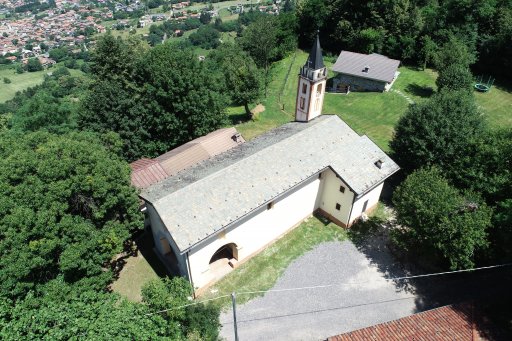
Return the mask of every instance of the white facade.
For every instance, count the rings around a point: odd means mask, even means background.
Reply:
[[[355,195],[345,183],[328,167],[320,173],[311,177],[296,187],[270,202],[253,211],[249,215],[229,226],[223,231],[194,246],[184,254],[180,254],[169,233],[152,207],[148,204],[148,214],[150,218],[156,249],[169,260],[174,257],[180,274],[189,278],[195,289],[199,293],[205,288],[219,279],[231,270],[227,264],[220,270],[215,264],[211,264],[212,256],[219,250],[227,245],[231,248],[235,266],[247,260],[280,237],[298,225],[306,218],[310,216],[318,209],[334,221],[343,226],[348,226],[361,215],[364,202],[368,200],[366,207],[367,211],[376,205],[383,185],[378,186],[360,198],[354,201]],[[175,255],[168,255],[171,251]]]

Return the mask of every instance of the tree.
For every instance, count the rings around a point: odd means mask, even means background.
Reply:
[[[96,56],[93,71],[95,80],[92,84],[84,100],[78,119],[80,127],[101,133],[112,131],[118,133],[123,141],[123,155],[129,160],[134,160],[144,156],[156,156],[176,146],[220,128],[224,123],[226,118],[224,110],[227,103],[226,96],[221,93],[220,75],[214,70],[208,70],[205,63],[201,63],[193,52],[181,50],[170,44],[159,45],[139,56],[135,55],[130,58],[130,62],[124,65],[111,65],[111,61],[107,58],[111,51],[100,57]]]
[[[263,80],[262,73],[257,67],[252,58],[244,51],[236,45],[227,43],[215,50],[209,57],[213,59],[219,70],[222,70],[224,75],[226,88],[231,96],[233,103],[244,105],[247,115],[252,118],[252,114],[249,108],[249,103],[256,101],[261,94],[263,87]]]
[[[211,14],[208,12],[204,11],[202,12],[201,13],[199,19],[202,24],[205,25],[209,24],[211,20]]]
[[[207,50],[216,48],[220,43],[219,38],[220,40],[220,33],[211,25],[205,25],[200,27],[196,32],[192,33],[189,37],[190,42],[195,46],[199,46]]]
[[[59,136],[41,132],[23,135],[12,132],[2,132],[0,140],[0,254],[0,297],[19,298],[38,286],[60,276],[70,283],[84,280],[96,288],[103,288],[111,275],[105,268],[115,254],[120,252],[131,231],[141,228],[142,224],[136,192],[130,184],[130,167],[116,155],[120,148],[120,141],[111,134],[100,139],[91,133],[75,133]]]
[[[436,80],[436,84],[439,91],[449,90],[454,91],[461,90],[472,91],[473,85],[473,77],[468,67],[462,65],[456,64],[452,64],[447,66],[443,69],[439,70],[439,75]]]
[[[217,340],[220,325],[219,320],[219,308],[210,305],[206,306],[201,304],[179,309],[169,310],[169,307],[178,307],[190,304],[189,299],[192,291],[192,287],[188,281],[182,277],[175,277],[171,279],[168,278],[153,280],[149,282],[143,287],[142,292],[143,302],[147,304],[152,311],[158,311],[167,310],[163,316],[170,321],[179,321],[184,335],[199,334],[205,340]]]
[[[26,132],[31,132],[41,130],[46,130],[53,133],[64,133],[75,129],[76,121],[74,116],[78,108],[78,104],[68,101],[62,101],[45,91],[40,91],[24,103],[14,114],[10,122],[12,130],[18,130]]]
[[[428,36],[424,36],[421,38],[421,42],[420,59],[422,62],[423,70],[425,70],[428,64],[432,62],[434,59],[436,55],[437,47],[436,43]]]
[[[43,67],[41,63],[38,58],[33,58],[29,59],[26,65],[27,71],[30,72],[40,71],[43,70]]]
[[[399,120],[395,128],[395,132],[390,145],[394,158],[403,169],[408,173],[425,166],[436,165],[446,172],[449,178],[456,178],[458,172],[463,171],[459,166],[462,161],[467,155],[476,139],[484,132],[485,126],[484,121],[478,110],[472,94],[465,91],[460,92],[446,91],[434,95],[427,101],[411,106]]]
[[[68,51],[67,49],[63,47],[58,47],[60,48],[51,49],[49,53],[48,53],[51,59],[55,60],[57,63],[62,61],[68,58]]]
[[[487,232],[491,222],[492,210],[473,194],[462,194],[448,183],[439,170],[435,168],[419,170],[411,174],[396,190],[393,199],[397,215],[397,221],[403,228],[393,231],[393,239],[398,245],[406,250],[437,264],[453,270],[474,267],[476,254],[488,245]]]
[[[476,56],[472,53],[471,53],[466,45],[458,39],[451,35],[449,39],[445,44],[443,44],[437,53],[435,61],[435,65],[438,70],[442,70],[453,64],[460,65],[467,68],[476,61]]]
[[[278,54],[278,39],[277,20],[275,17],[267,16],[260,17],[243,31],[243,35],[241,39],[241,45],[249,54],[254,60],[257,66],[265,70],[265,96],[268,82],[269,68],[271,63]]]

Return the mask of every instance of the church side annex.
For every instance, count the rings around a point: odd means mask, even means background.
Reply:
[[[384,180],[400,169],[381,149],[366,136],[360,136],[336,115],[321,115],[327,72],[323,62],[318,36],[307,61],[300,71],[297,98],[296,121],[288,123],[174,175],[143,190],[141,196],[145,201],[157,252],[180,274],[188,278],[198,294],[237,266],[262,250],[315,212],[321,213],[342,227],[348,227],[364,213],[371,211],[378,203]]]

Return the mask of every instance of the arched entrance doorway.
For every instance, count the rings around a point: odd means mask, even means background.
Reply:
[[[228,273],[234,268],[236,263],[238,259],[238,252],[237,245],[233,243],[229,243],[222,246],[218,249],[214,253],[211,258],[209,264],[211,274],[216,280],[219,279]]]
[[[222,246],[214,253],[210,260],[209,264],[211,264],[226,259],[229,261],[232,259],[238,260],[238,252],[237,247],[235,243],[230,243]]]

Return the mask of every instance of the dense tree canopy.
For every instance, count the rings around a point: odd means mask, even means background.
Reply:
[[[108,339],[155,340],[183,340],[190,339],[213,340],[217,339],[219,323],[219,310],[211,306],[197,305],[193,307],[178,308],[189,303],[190,284],[182,278],[158,280],[149,283],[143,290],[143,303],[131,302],[115,294],[81,288],[67,284],[59,277],[40,288],[40,294],[31,293],[15,304],[6,300],[0,302],[0,336],[3,340],[42,339],[62,340],[79,339],[103,340]],[[156,305],[160,310],[174,308],[167,313],[157,313]]]
[[[99,46],[93,59],[94,63],[92,69],[94,81],[83,103],[83,109],[79,114],[79,127],[101,133],[112,131],[118,133],[123,141],[123,154],[129,161],[145,156],[156,156],[176,146],[220,128],[225,122],[224,110],[227,102],[218,79],[220,75],[217,70],[209,70],[206,64],[199,61],[193,52],[181,49],[169,44],[160,45],[146,52],[139,44],[125,43],[121,40],[107,36],[104,41],[100,39]],[[110,55],[131,56],[125,60],[111,61]]]
[[[451,269],[458,269],[472,267],[475,261],[475,253],[487,246],[487,230],[491,223],[492,211],[480,200],[472,194],[462,194],[445,180],[439,170],[434,168],[418,170],[410,175],[397,189],[394,195],[393,200],[397,214],[397,221],[403,228],[394,231],[394,237],[400,246],[422,257]]]
[[[510,76],[512,72],[511,62],[512,50],[512,3],[507,0],[464,1],[454,0],[437,1],[401,0],[377,0],[363,1],[341,0],[307,0],[298,2],[297,12],[300,25],[298,32],[301,47],[308,48],[317,30],[321,31],[322,46],[331,52],[336,54],[343,50],[366,53],[381,53],[408,62],[413,62],[422,66],[433,61],[432,52],[437,53],[439,47],[453,45],[454,40],[460,42],[469,54],[468,65],[476,61],[479,68]],[[451,46],[455,56],[459,50],[457,46]]]
[[[109,277],[103,266],[110,261],[113,255],[121,251],[125,240],[129,237],[130,232],[142,226],[137,196],[130,184],[129,166],[115,155],[120,143],[114,136],[101,140],[87,132],[58,136],[42,132],[25,135],[3,131],[0,138],[0,251],[0,296],[18,298],[37,286],[61,275],[69,282],[90,278],[96,278],[91,284],[95,283],[101,287]]]
[[[477,108],[472,94],[465,91],[446,91],[434,95],[426,101],[409,107],[407,111],[399,120],[395,128],[395,133],[390,145],[395,159],[406,172],[411,172],[422,167],[432,165],[438,165],[452,177],[456,177],[456,172],[465,170],[459,168],[461,160],[467,157],[467,152],[475,141],[484,131],[484,121]]]

